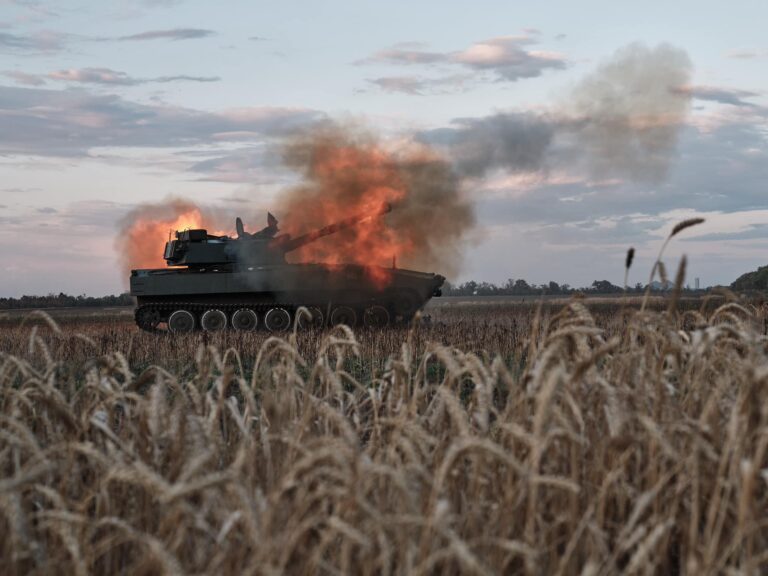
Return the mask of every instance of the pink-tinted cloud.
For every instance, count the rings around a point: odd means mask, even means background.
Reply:
[[[210,77],[186,75],[174,75],[151,78],[141,78],[133,77],[124,72],[114,70],[107,68],[83,68],[81,69],[69,69],[52,72],[46,76],[50,79],[59,81],[116,86],[129,86],[154,82],[164,83],[180,81],[201,82],[214,82],[221,79],[215,76]]]
[[[526,35],[496,37],[476,43],[463,50],[448,52],[427,51],[419,44],[402,44],[380,51],[361,61],[357,64],[434,65],[442,65],[459,66],[477,72],[487,72],[492,74],[496,80],[510,81],[539,76],[546,70],[555,69],[563,69],[568,65],[565,56],[557,52],[537,50],[531,50],[529,46],[539,43],[530,30]],[[423,84],[415,84],[412,77],[386,77],[380,84],[384,89],[416,94],[422,93]]]
[[[38,75],[30,74],[19,71],[5,71],[2,75],[13,79],[18,84],[29,86],[40,86],[45,84],[45,81]]]

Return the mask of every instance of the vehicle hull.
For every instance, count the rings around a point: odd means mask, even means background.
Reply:
[[[311,264],[281,264],[240,269],[212,268],[208,269],[174,268],[133,270],[130,279],[130,291],[137,301],[137,322],[143,329],[155,329],[158,323],[167,322],[169,316],[177,309],[187,309],[198,315],[209,309],[223,309],[228,315],[241,308],[252,308],[258,315],[264,315],[272,306],[288,310],[291,315],[301,306],[310,307],[320,310],[326,323],[331,318],[334,308],[346,306],[356,311],[358,319],[364,318],[366,311],[376,306],[385,307],[393,321],[409,320],[432,296],[439,295],[444,278],[439,275],[395,268],[369,267],[351,264],[339,265]]]

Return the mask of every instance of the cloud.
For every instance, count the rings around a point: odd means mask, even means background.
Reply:
[[[0,31],[0,50],[18,54],[33,54],[57,52],[63,49],[70,36],[65,34],[47,30],[43,30],[27,35],[20,35],[9,32]]]
[[[449,55],[445,53],[435,52],[430,52],[418,49],[411,49],[396,47],[389,49],[380,51],[369,57],[357,63],[362,64],[379,63],[407,65],[416,64],[427,64],[440,63],[449,61]]]
[[[180,75],[175,75],[171,76],[163,76],[150,79],[147,79],[146,82],[155,82],[162,83],[182,81],[189,82],[199,82],[203,83],[220,81],[222,79],[217,76],[202,76]]]
[[[114,86],[130,86],[154,82],[163,83],[180,81],[203,82],[212,82],[219,81],[220,77],[210,76],[198,76],[182,75],[164,76],[152,78],[139,78],[131,77],[127,73],[106,68],[84,68],[80,69],[70,69],[53,72],[47,75],[49,79],[61,81]]]
[[[43,190],[39,188],[30,188],[10,187],[8,188],[0,188],[0,192],[11,194],[28,194],[40,192]]]
[[[15,19],[18,22],[38,22],[60,17],[58,13],[47,6],[46,3],[36,0],[5,0],[4,4],[13,6],[20,10],[20,14],[17,15]]]
[[[563,69],[567,67],[567,60],[561,53],[533,50],[527,47],[539,43],[533,36],[538,35],[538,31],[529,30],[526,35],[497,37],[476,43],[461,51],[442,52],[425,50],[421,44],[401,44],[378,52],[356,63],[361,64],[373,64],[416,65],[446,65],[468,69],[477,74],[491,74],[491,78],[498,81],[514,82],[520,79],[540,76],[544,71],[552,69]],[[415,88],[413,82],[409,85],[404,84],[402,80],[414,77],[392,77],[401,80],[399,84],[393,81],[380,83],[382,88],[391,91],[392,86],[406,89],[397,91],[413,94],[421,94],[421,90]]]
[[[190,171],[201,175],[200,180],[209,181],[266,185],[281,181],[275,176],[274,166],[282,167],[282,158],[274,150],[263,147],[245,147],[230,153],[198,161],[189,166]]]
[[[188,28],[177,28],[173,29],[148,31],[131,35],[119,37],[117,40],[124,41],[141,41],[163,39],[171,40],[175,41],[182,40],[198,39],[208,37],[214,35],[214,31],[206,29]]]
[[[683,238],[688,242],[715,242],[728,241],[751,240],[768,240],[768,223],[764,224],[752,224],[742,230],[730,232],[723,232],[704,234],[690,238]]]
[[[567,63],[563,55],[555,52],[527,50],[524,46],[536,43],[528,36],[505,36],[477,43],[462,52],[453,55],[451,59],[475,70],[486,70],[494,72],[500,80],[511,81],[540,76],[546,69],[564,69]]]
[[[733,59],[741,59],[745,60],[752,59],[759,59],[768,56],[768,51],[762,50],[763,51],[749,50],[735,50],[737,51],[732,51],[727,54],[727,57]]]
[[[6,71],[1,74],[7,77],[14,79],[17,84],[32,86],[40,86],[46,83],[39,75],[30,74],[19,71]]]
[[[425,93],[426,85],[424,79],[414,76],[396,76],[394,77],[384,77],[367,80],[371,83],[376,85],[387,92],[399,92],[414,95]]]
[[[70,69],[57,71],[48,74],[48,78],[54,80],[83,83],[90,83],[112,85],[133,85],[138,82],[123,72],[116,71],[106,68],[85,68],[81,69]]]
[[[37,208],[36,211],[41,214],[54,214],[59,213],[57,212],[59,211],[54,208],[50,207],[40,207],[42,208]]]
[[[0,86],[0,114],[3,118],[4,129],[0,134],[0,153],[66,157],[87,155],[94,147],[170,147],[193,146],[218,142],[242,141],[246,133],[252,138],[263,138],[283,135],[322,119],[323,114],[310,109],[265,107],[230,110],[215,113],[168,105],[150,105],[134,102],[112,94],[96,95],[83,90],[51,90]]]
[[[0,26],[0,51],[23,55],[33,55],[55,53],[63,50],[74,41],[90,41],[94,42],[168,40],[174,41],[198,39],[205,38],[216,34],[214,30],[191,28],[181,28],[162,30],[155,30],[129,35],[117,37],[92,36],[68,34],[51,30],[41,30],[26,34],[19,34],[6,30],[2,30]]]
[[[407,94],[411,95],[434,94],[438,94],[457,91],[464,88],[471,77],[471,75],[461,74],[447,76],[434,78],[415,76],[399,76],[381,77],[372,79],[368,79],[368,82],[377,86],[386,92]]]
[[[709,101],[741,107],[757,107],[757,105],[746,101],[743,99],[760,96],[760,94],[756,92],[731,88],[712,86],[699,85],[697,86],[686,86],[679,88],[680,92],[699,100]]]
[[[550,244],[563,246],[583,244],[588,243],[605,247],[610,245],[628,246],[634,244],[641,244],[655,238],[658,231],[667,221],[659,216],[651,217],[641,214],[629,214],[627,215],[604,217],[564,223],[547,224],[533,228],[530,233],[531,237]]]

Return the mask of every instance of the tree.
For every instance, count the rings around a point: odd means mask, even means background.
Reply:
[[[460,294],[465,295],[472,295],[476,293],[477,287],[477,282],[471,280],[461,285],[460,290]]]
[[[531,287],[526,281],[522,279],[518,279],[514,284],[513,289],[513,294],[531,294]]]
[[[768,290],[768,266],[763,266],[754,271],[742,275],[731,284],[731,289],[735,291],[756,290]]]
[[[612,293],[621,292],[622,288],[614,285],[610,282],[606,280],[597,280],[592,283],[591,290],[598,293]]]
[[[482,282],[477,285],[476,290],[477,295],[493,295],[498,292],[498,288],[494,284],[486,282]]]

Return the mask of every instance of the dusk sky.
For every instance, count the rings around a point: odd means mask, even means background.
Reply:
[[[453,164],[478,222],[464,237],[452,281],[521,278],[538,283],[551,280],[579,287],[601,278],[621,284],[626,249],[634,245],[638,255],[629,282],[645,282],[656,252],[675,222],[700,215],[708,222],[685,232],[668,250],[667,267],[673,269],[682,253],[689,255],[688,282],[701,277],[702,285],[729,284],[742,273],[768,263],[768,3],[763,1],[525,2],[378,2],[360,1],[272,2],[139,1],[115,2],[0,0],[0,297],[59,292],[100,295],[126,290],[116,248],[121,222],[137,205],[180,198],[216,209],[227,222],[239,213],[256,228],[264,224],[266,212],[299,177],[281,163],[281,142],[320,123],[354,124],[376,135],[391,149],[415,142],[431,144]]]

